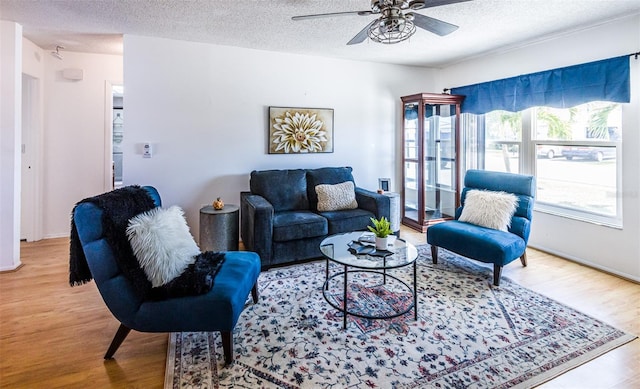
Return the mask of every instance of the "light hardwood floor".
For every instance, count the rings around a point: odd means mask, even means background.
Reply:
[[[89,387],[142,388],[162,388],[165,368],[167,334],[149,334],[132,331],[112,360],[106,361],[102,358],[119,325],[106,308],[93,282],[85,285],[71,288],[68,283],[68,239],[63,238],[21,244],[23,266],[17,271],[0,274],[0,388],[85,388]],[[640,334],[640,285],[529,248],[528,253],[529,266],[523,269],[517,261],[505,267],[502,274],[523,285],[633,334]],[[543,385],[544,388],[640,388],[640,340],[636,339]],[[425,243],[424,235],[403,228],[402,237],[416,244]]]

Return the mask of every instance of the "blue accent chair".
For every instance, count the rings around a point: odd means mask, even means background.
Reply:
[[[523,266],[527,266],[526,255],[526,248],[530,232],[536,185],[534,176],[479,170],[468,170],[464,180],[464,187],[461,194],[461,206],[456,210],[455,219],[430,226],[427,230],[427,241],[431,246],[433,264],[437,264],[438,246],[466,257],[494,265],[493,281],[494,285],[499,286],[502,267],[520,257]],[[513,216],[508,231],[501,231],[464,222],[458,220],[465,204],[465,198],[468,190],[477,189],[493,191],[501,191],[515,194],[518,198],[517,208]]]
[[[111,312],[121,324],[104,358],[110,359],[132,329],[142,332],[198,332],[221,331],[225,364],[229,364],[233,361],[232,332],[245,305],[249,292],[251,292],[254,303],[258,300],[257,281],[260,271],[260,258],[254,252],[226,252],[224,262],[215,277],[212,289],[205,294],[155,301],[146,301],[136,294],[130,281],[123,274],[118,265],[112,249],[105,239],[102,223],[102,209],[91,203],[81,203],[74,209],[74,219],[81,245],[92,276],[104,301]],[[157,206],[161,206],[161,199],[156,189],[152,187],[144,187],[150,194]]]

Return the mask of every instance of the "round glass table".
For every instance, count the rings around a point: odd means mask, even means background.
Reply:
[[[331,306],[343,313],[343,328],[346,328],[348,315],[369,319],[386,319],[400,316],[414,309],[414,320],[417,320],[417,306],[416,267],[417,249],[411,244],[401,239],[397,238],[384,250],[375,249],[375,243],[369,241],[369,233],[361,231],[329,236],[320,243],[320,250],[326,258],[326,276],[323,291],[324,298]],[[353,277],[358,273],[372,273],[374,277],[379,277],[382,284],[386,285],[388,281],[396,283],[400,289],[408,291],[412,294],[413,300],[407,307],[390,313],[378,314],[370,314],[356,311],[348,306],[348,293],[350,282],[358,282],[358,277]],[[387,273],[388,270],[405,267],[413,264],[412,286],[397,277]],[[342,304],[338,304],[334,299],[329,297],[329,285],[331,280],[342,278]],[[330,276],[330,262],[341,266],[342,270]]]

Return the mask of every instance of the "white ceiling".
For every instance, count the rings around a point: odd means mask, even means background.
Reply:
[[[385,45],[366,41],[358,45],[346,46],[347,42],[375,17],[353,15],[297,21],[292,21],[291,16],[331,12],[370,10],[370,0],[98,0],[0,0],[0,19],[14,21],[22,25],[24,36],[46,50],[55,50],[56,45],[64,46],[67,51],[122,54],[122,34],[150,36],[266,50],[376,62],[438,67],[490,52],[505,50],[591,26],[640,12],[640,0],[477,0],[420,10],[423,14],[460,26],[458,30],[447,36],[441,37],[420,29],[409,41],[393,45]]]

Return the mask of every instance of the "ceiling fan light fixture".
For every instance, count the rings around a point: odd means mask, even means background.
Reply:
[[[416,31],[416,27],[411,19],[399,14],[400,15],[389,17],[381,17],[369,26],[368,36],[372,41],[385,44],[393,44],[401,42],[411,37]]]
[[[380,15],[378,19],[373,20],[348,41],[346,45],[352,45],[362,43],[368,38],[377,43],[390,44],[398,43],[409,39],[419,28],[440,36],[448,35],[456,30],[458,26],[422,14],[411,12],[425,8],[429,8],[469,1],[470,0],[371,0],[371,10],[361,11],[349,11],[293,16],[292,20],[299,20],[347,15],[369,16],[375,14]]]

